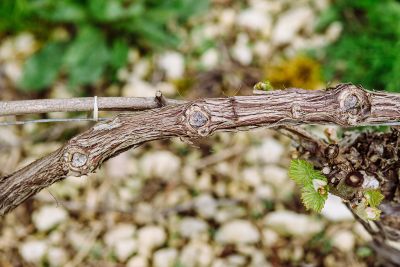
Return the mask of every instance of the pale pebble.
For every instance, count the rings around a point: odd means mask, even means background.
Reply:
[[[242,171],[242,175],[241,176],[244,182],[249,185],[255,187],[255,188],[261,184],[262,180],[260,173],[256,168],[246,168]]]
[[[24,33],[18,34],[16,37],[14,41],[15,45],[15,49],[17,53],[20,53],[26,55],[33,53],[36,47],[36,41],[34,35],[30,34],[32,33],[25,32]]]
[[[325,34],[326,37],[328,41],[333,42],[337,40],[340,36],[343,29],[343,25],[339,22],[333,22],[328,28]]]
[[[267,42],[261,41],[256,41],[254,44],[253,49],[254,53],[258,58],[263,59],[267,58],[271,55],[273,51],[273,47]]]
[[[281,12],[284,7],[285,3],[285,1],[275,1],[255,0],[249,0],[250,4],[251,7],[258,10],[261,10],[267,14],[273,15],[274,14]]]
[[[15,61],[10,61],[3,63],[3,69],[5,74],[9,79],[15,83],[19,83],[18,82],[22,76],[22,65],[19,63]]]
[[[235,220],[222,225],[218,230],[215,238],[218,243],[227,244],[227,243],[240,244],[248,244],[257,243],[260,239],[260,235],[257,228],[252,224],[248,221],[244,220]]]
[[[218,50],[214,48],[210,48],[203,53],[200,59],[201,66],[206,70],[209,70],[214,68],[218,65],[220,56]]]
[[[243,34],[239,34],[239,35],[236,42],[233,46],[231,51],[232,55],[232,57],[236,60],[241,64],[245,66],[249,65],[252,61],[253,60],[253,56],[251,48],[249,46],[248,41],[248,37],[247,35],[242,33]]]
[[[332,245],[340,250],[340,251],[345,252],[349,252],[353,251],[355,244],[355,238],[352,232],[351,232],[347,230],[340,230],[336,232],[335,232],[332,237]]]
[[[127,263],[127,267],[148,267],[149,265],[147,258],[143,256],[138,255],[129,259],[129,261]]]
[[[140,162],[140,167],[145,177],[157,176],[158,177],[167,179],[171,179],[175,178],[179,171],[181,166],[181,161],[179,157],[168,151],[157,151],[153,152],[149,152],[143,156]]]
[[[150,61],[149,60],[145,58],[141,58],[134,63],[133,68],[132,74],[130,74],[140,79],[144,79],[149,72],[151,67]]]
[[[123,262],[127,260],[133,253],[137,251],[138,247],[138,244],[136,240],[132,238],[128,238],[130,239],[126,239],[118,241],[119,242],[115,244],[115,253],[118,260]]]
[[[32,217],[35,227],[40,231],[46,231],[50,230],[55,227],[61,223],[66,221],[68,217],[68,214],[66,210],[61,207],[51,206],[43,206],[38,210],[34,212]]]
[[[143,255],[147,255],[154,249],[160,246],[165,243],[167,236],[165,232],[164,228],[163,228],[159,226],[155,226],[149,225],[150,226],[145,226],[139,229],[138,232],[138,236],[139,254]]]
[[[174,248],[165,248],[156,251],[153,256],[153,266],[156,267],[172,267],[176,266],[176,260],[178,256],[178,251]]]
[[[212,266],[210,267],[232,267],[228,262],[226,259],[223,259],[219,258],[214,261],[213,262]]]
[[[204,221],[203,220],[191,217],[187,217],[182,219],[179,225],[179,232],[181,236],[188,238],[193,238],[207,232],[208,228],[208,224]]]
[[[194,202],[196,210],[199,214],[201,216],[204,218],[212,218],[215,214],[217,210],[217,204],[216,200],[210,195],[208,194],[204,194],[195,198]]]
[[[140,202],[140,203],[136,205],[136,210],[134,214],[135,221],[140,224],[148,224],[152,222],[154,218],[153,207],[151,204],[144,202]]]
[[[320,221],[314,219],[309,216],[302,214],[297,213],[290,211],[283,210],[279,211],[275,211],[268,214],[264,217],[264,222],[267,228],[269,227],[282,235],[288,235],[300,237],[309,237],[321,231],[324,227],[324,223]]]
[[[255,251],[251,254],[251,260],[250,267],[257,267],[261,266],[266,267],[272,267],[272,265],[267,261],[265,253],[262,251],[257,251],[259,250]]]
[[[328,197],[322,210],[321,213],[324,217],[331,221],[339,222],[340,221],[354,221],[354,218],[351,212],[342,201],[340,197],[333,195],[329,193]]]
[[[159,56],[157,63],[159,68],[165,71],[166,75],[168,79],[177,79],[182,78],[185,70],[185,62],[184,58],[182,54],[174,51],[168,51]]]
[[[243,255],[235,254],[233,255],[229,255],[226,259],[230,266],[244,266],[246,263],[246,259]]]
[[[356,235],[361,238],[364,242],[368,242],[372,241],[372,237],[371,235],[365,228],[361,223],[357,222],[354,225],[353,230]]]
[[[136,77],[129,77],[128,83],[122,88],[122,96],[125,97],[155,97],[156,91],[155,87],[146,81],[139,79]]]
[[[263,239],[263,244],[268,247],[271,247],[275,245],[279,240],[279,235],[274,231],[270,229],[265,229],[262,231]]]
[[[11,38],[7,38],[3,40],[0,45],[0,60],[8,61],[13,60],[16,54],[15,47],[12,39]]]
[[[267,165],[262,169],[262,173],[264,181],[278,188],[285,184],[289,181],[289,178],[287,172],[288,171],[283,168],[279,167],[275,165]]]
[[[232,27],[236,19],[236,12],[234,9],[230,8],[223,8],[225,9],[221,10],[221,13],[219,17],[219,21],[221,26],[223,27],[228,28]]]
[[[80,231],[76,229],[72,229],[67,232],[67,239],[68,241],[76,251],[86,248],[91,245],[90,242],[87,237],[89,233],[88,233],[85,231]]]
[[[238,25],[243,27],[254,31],[258,31],[268,36],[269,35],[272,28],[272,18],[266,13],[262,10],[260,9],[251,8],[243,10],[238,16],[237,21]]]
[[[29,240],[31,241],[26,241],[21,244],[19,248],[19,252],[23,259],[28,262],[38,264],[43,260],[47,250],[47,245],[45,241],[39,240]]]
[[[133,161],[132,163],[130,159],[128,153],[122,153],[117,156],[110,159],[105,163],[106,167],[107,174],[108,174],[110,178],[115,178],[120,179],[128,176],[133,174],[136,166],[135,165]]]
[[[205,267],[210,265],[214,258],[214,255],[212,247],[209,244],[198,241],[191,241],[183,248],[179,258],[179,262],[186,267]]]
[[[267,185],[260,185],[255,188],[255,196],[260,199],[269,200],[273,200],[275,196],[274,190],[273,190],[271,186]]]
[[[285,150],[282,144],[276,140],[272,138],[268,138],[264,140],[263,140],[261,144],[255,147],[253,147],[249,150],[245,156],[246,156],[246,160],[250,163],[254,163],[256,161],[266,164],[270,164],[279,163],[285,151]]]
[[[134,235],[136,231],[136,227],[135,226],[131,224],[122,223],[117,225],[116,225],[111,229],[105,233],[104,237],[104,241],[107,246],[112,247],[119,243],[120,241],[132,238]]]
[[[246,215],[246,210],[239,206],[235,205],[229,205],[218,210],[214,217],[215,220],[219,223],[225,223],[227,222]]]
[[[59,266],[64,266],[65,264],[68,260],[68,255],[66,251],[62,248],[58,247],[53,247],[49,249],[47,255],[47,259],[49,263],[49,265],[54,267]]]
[[[311,9],[305,6],[301,6],[287,11],[279,16],[275,26],[273,30],[272,36],[272,40],[275,44],[279,45],[289,43],[294,39],[298,32],[308,24],[312,24],[314,17],[313,13]]]

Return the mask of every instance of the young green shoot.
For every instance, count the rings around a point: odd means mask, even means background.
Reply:
[[[327,178],[319,171],[314,169],[313,165],[309,162],[305,160],[295,159],[297,160],[292,160],[289,169],[289,177],[297,183],[301,188],[301,198],[307,210],[312,210],[320,213],[323,208],[328,195],[328,189]]]

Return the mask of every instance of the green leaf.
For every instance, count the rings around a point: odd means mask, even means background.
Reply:
[[[129,25],[129,29],[142,37],[142,40],[139,40],[140,43],[156,48],[162,48],[166,46],[171,47],[175,47],[179,44],[180,40],[177,36],[170,33],[166,30],[163,24],[158,24],[150,20],[145,16],[140,20],[132,20],[131,24]],[[143,20],[147,22],[143,25]]]
[[[295,181],[298,185],[302,187],[301,192],[301,198],[305,207],[309,210],[313,210],[317,212],[321,211],[327,198],[328,194],[327,178],[319,171],[315,170],[313,166],[310,162],[303,160],[298,159],[296,160],[292,160],[289,167],[289,177]]]
[[[290,178],[295,181],[298,185],[303,186],[312,185],[312,180],[314,179],[318,179],[323,181],[327,181],[326,177],[319,171],[315,170],[314,169],[313,165],[309,162],[305,160],[295,159],[297,160],[292,160],[289,167],[289,171],[288,173]]]
[[[313,186],[306,186],[302,188],[301,198],[307,210],[312,210],[319,213],[322,209],[323,208],[328,195],[327,192],[327,188],[326,186],[323,193],[315,190]]]
[[[369,205],[369,206],[374,207],[378,207],[381,202],[384,198],[383,194],[379,191],[381,190],[367,189],[364,193],[365,198],[366,198]]]
[[[123,6],[122,5],[122,1],[116,0],[93,0],[89,1],[89,9],[91,13],[91,14],[96,20],[101,21],[111,21],[116,20],[122,18],[125,14],[125,10]]]
[[[64,62],[69,78],[70,86],[74,87],[75,86],[89,84],[97,81],[103,73],[109,61],[110,55],[105,40],[105,38],[102,32],[92,27],[84,27],[79,33],[77,37],[69,47],[65,57]]]
[[[256,90],[269,91],[273,90],[273,86],[271,84],[267,79],[266,81],[260,82],[259,81],[256,85],[255,84],[253,88]]]
[[[20,82],[20,86],[22,90],[29,91],[40,91],[44,89],[52,84],[56,78],[59,72],[62,62],[62,58],[65,51],[65,47],[64,44],[58,43],[50,43],[43,48],[26,61],[23,67],[23,73],[22,78]]]
[[[111,51],[111,55],[110,62],[111,66],[115,69],[122,67],[127,63],[129,48],[127,44],[124,40],[120,39],[118,39],[114,41]]]
[[[330,7],[321,13],[315,27],[316,32],[320,32],[324,30],[333,22],[340,19],[340,17],[339,10],[335,7]]]
[[[85,6],[80,3],[77,3],[72,0],[55,1],[51,0],[41,0],[43,1],[38,1],[31,5],[32,11],[36,13],[40,18],[54,22],[69,23],[75,23],[84,21],[86,18]]]
[[[353,207],[353,211],[363,220],[366,221],[375,220],[379,220],[380,218],[381,212],[378,208],[369,206],[369,204],[365,201],[363,201],[354,208]]]

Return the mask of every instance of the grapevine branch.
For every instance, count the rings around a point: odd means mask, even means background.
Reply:
[[[95,98],[91,97],[86,97],[82,98],[58,99],[43,99],[31,100],[9,101],[0,101],[0,116],[13,115],[18,115],[42,113],[57,112],[93,111]],[[160,107],[160,102],[164,105],[172,105],[182,103],[178,100],[168,99],[163,98],[158,90],[156,97],[97,97],[97,106],[99,110],[104,110],[133,111],[156,108]]]
[[[209,136],[215,132],[228,131],[246,130],[258,127],[267,127],[290,126],[304,124],[336,124],[344,127],[388,123],[395,123],[400,121],[400,95],[378,92],[369,92],[360,87],[349,84],[343,84],[334,88],[313,91],[298,89],[277,90],[261,95],[201,99],[182,103],[158,98],[135,100],[138,106],[132,105],[128,109],[140,109],[151,106],[150,110],[119,114],[113,118],[97,124],[90,129],[72,138],[64,145],[52,153],[7,176],[0,178],[0,216],[8,213],[28,198],[45,188],[69,175],[81,176],[95,171],[104,161],[121,153],[149,141],[174,137],[179,137],[188,139]],[[107,108],[99,97],[99,109]],[[10,101],[5,107],[14,105]],[[298,134],[293,129],[289,132]],[[160,107],[160,103],[167,106]]]

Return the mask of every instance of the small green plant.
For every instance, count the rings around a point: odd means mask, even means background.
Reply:
[[[297,183],[301,188],[301,196],[303,203],[307,209],[316,211],[317,212],[321,212],[322,208],[323,208],[328,195],[328,190],[327,179],[321,172],[314,169],[313,165],[309,162],[305,160],[296,159],[291,161],[289,169],[289,177]]]
[[[329,188],[327,182],[327,178],[319,171],[314,169],[313,164],[305,160],[296,159],[291,161],[289,168],[289,177],[297,183],[301,188],[301,198],[305,207],[309,210],[313,210],[320,213],[328,196],[328,192]],[[384,198],[383,194],[377,189],[372,189],[368,188],[368,189],[363,190],[363,197],[360,203],[352,209],[361,218],[366,221],[371,220],[379,220],[381,211],[377,208]]]
[[[362,219],[366,221],[371,220],[379,220],[381,212],[382,211],[378,209],[379,204],[381,203],[384,198],[383,194],[381,193],[379,189],[366,189],[363,193],[363,197],[360,204],[358,204],[356,208],[354,210],[357,215]]]
[[[178,46],[180,42],[180,27],[196,14],[207,9],[209,1],[185,0],[170,0],[166,1],[150,0],[9,0],[1,0],[0,5],[0,37],[26,31],[33,33],[42,44],[40,49],[24,64],[23,75],[20,85],[22,89],[29,91],[40,91],[45,89],[49,86],[61,75],[67,75],[71,88],[92,84],[104,76],[108,80],[113,80],[118,69],[127,63],[128,52],[129,46],[134,46],[145,52],[151,50]],[[62,39],[55,32],[64,31]]]
[[[253,88],[254,90],[269,91],[273,90],[273,86],[271,84],[268,80],[266,80],[262,82],[257,82],[259,83],[255,84]]]
[[[366,199],[369,206],[374,207],[378,207],[384,198],[383,194],[378,190],[376,189],[367,189],[366,191],[365,189],[364,195]]]
[[[324,49],[324,53],[317,53],[323,56],[322,65],[324,77],[327,82],[338,80],[349,82],[356,84],[362,84],[365,88],[400,92],[400,27],[398,26],[400,19],[400,2],[396,0],[372,0],[358,1],[334,0],[330,8],[320,15],[320,20],[317,26],[317,31],[326,29],[331,23],[337,21],[341,22],[343,29],[341,36],[337,41],[329,45]]]

